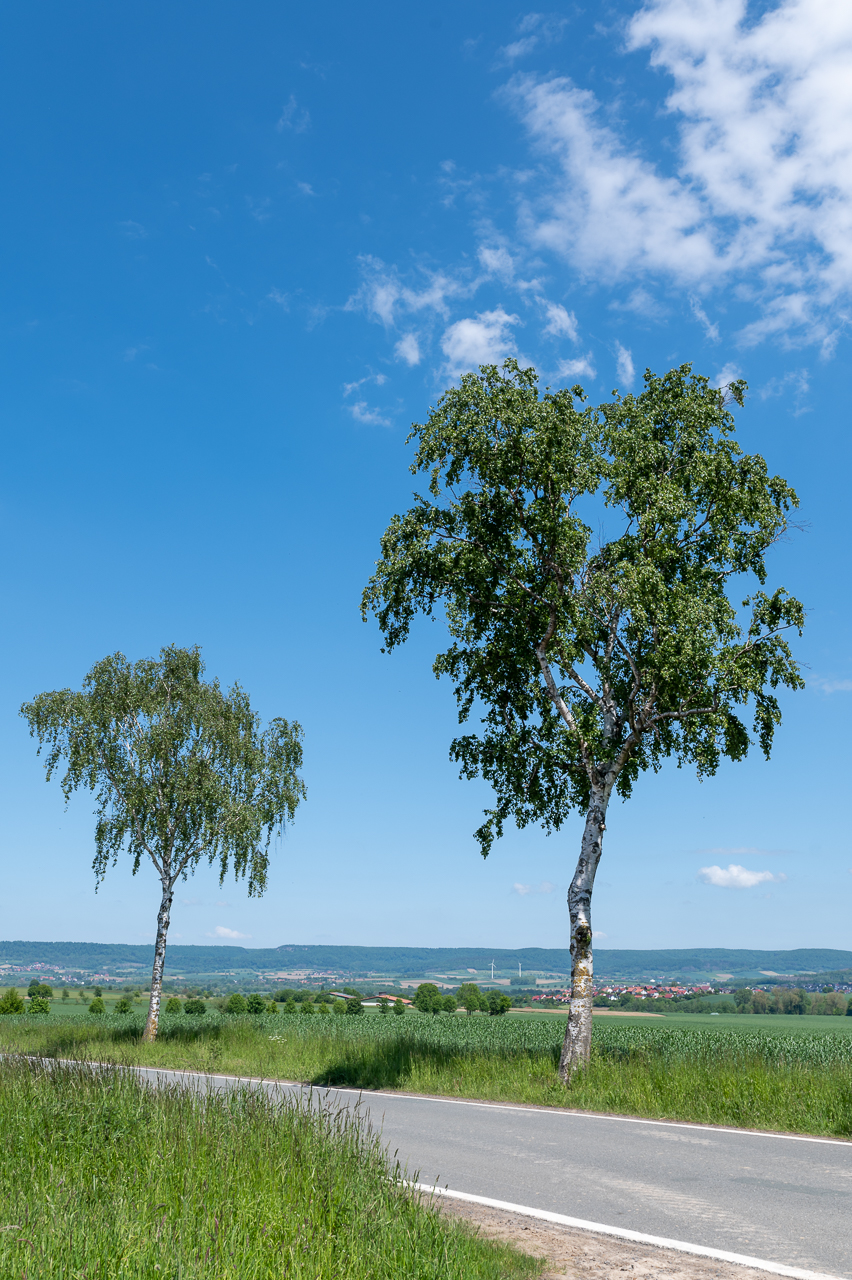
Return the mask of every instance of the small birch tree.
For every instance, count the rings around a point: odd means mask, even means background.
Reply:
[[[728,404],[743,402],[744,381],[719,391],[684,365],[661,377],[646,372],[644,390],[591,409],[581,387],[539,394],[536,373],[510,360],[465,376],[410,433],[418,446],[411,472],[428,477],[428,490],[405,515],[394,517],[381,542],[382,554],[361,606],[378,617],[387,651],[404,642],[416,613],[444,617],[453,643],[435,659],[434,672],[453,679],[462,722],[480,708],[482,730],[456,738],[450,750],[464,777],[485,777],[497,797],[476,835],[485,857],[508,819],[557,831],[573,809],[586,815],[579,856],[568,894],[571,931],[572,995],[559,1073],[565,1081],[590,1055],[593,965],[591,903],[611,795],[627,798],[640,774],[670,757],[712,776],[723,757],[740,761],[752,743],[744,718],[750,706],[754,734],[767,758],[780,716],[777,687],[801,688],[803,683],[782,632],[803,626],[803,607],[781,588],[766,593],[766,552],[784,535],[796,495],[783,479],[769,476],[763,457],[741,453]],[[593,537],[592,522],[608,528],[609,536]],[[749,576],[757,587],[743,600]]]
[[[152,862],[161,884],[149,1009],[143,1040],[156,1039],[171,906],[177,880],[187,878],[204,858],[219,865],[220,885],[231,867],[237,879],[248,876],[248,896],[260,896],[266,887],[270,838],[290,820],[306,791],[298,772],[302,762],[302,732],[298,723],[274,718],[263,733],[245,692],[236,684],[226,694],[215,680],[206,682],[199,648],[166,647],[158,659],[131,663],[119,652],[99,661],[86,676],[81,693],[69,689],[43,693],[20,709],[46,756],[45,767],[48,781],[63,760],[67,766],[61,784],[66,802],[80,786],[93,792],[97,800],[94,869],[98,884],[124,849],[132,858],[134,876],[144,857]]]

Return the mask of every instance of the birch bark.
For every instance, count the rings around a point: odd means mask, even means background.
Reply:
[[[559,1077],[567,1084],[575,1071],[589,1062],[591,1050],[593,962],[591,902],[595,877],[602,851],[602,844],[607,809],[611,792],[611,784],[602,788],[593,788],[585,824],[578,864],[568,892],[568,902],[571,929],[572,983],[568,1022],[559,1065]]]
[[[167,936],[170,920],[170,913],[173,897],[173,884],[164,878],[162,897],[158,917],[155,953],[152,975],[149,1010],[142,1038],[143,1042],[155,1041],[157,1034],[165,960]]]

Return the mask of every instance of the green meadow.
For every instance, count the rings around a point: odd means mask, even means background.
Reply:
[[[58,1277],[139,1280],[162,1276],[174,1280],[278,1280],[284,1275],[300,1280],[518,1280],[540,1274],[540,1264],[507,1247],[488,1243],[423,1203],[367,1125],[353,1112],[293,1099],[273,1103],[265,1094],[249,1090],[203,1096],[178,1088],[147,1089],[130,1073],[8,1059],[0,1064],[0,1275],[54,1280]]]
[[[852,1136],[852,1018],[784,1015],[672,1015],[659,1018],[601,1016],[595,1019],[591,1066],[565,1088],[555,1073],[566,1018],[558,1013],[515,1013],[502,1017],[407,1013],[404,1017],[371,1013],[358,1017],[300,1013],[234,1017],[216,1013],[163,1015],[159,1040],[147,1046],[139,1041],[145,1012],[64,1017],[59,1007],[49,1014],[0,1017],[0,1050],[57,1058],[104,1061],[309,1082],[315,1085],[410,1091],[812,1134]]]

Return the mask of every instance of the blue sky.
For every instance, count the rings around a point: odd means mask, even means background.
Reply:
[[[425,622],[402,652],[383,658],[375,626],[361,623],[357,605],[389,516],[409,504],[407,431],[462,369],[512,353],[535,364],[552,386],[582,382],[594,402],[686,360],[717,380],[746,376],[752,391],[738,418],[741,442],[797,487],[804,527],[773,553],[772,576],[806,602],[806,691],[788,697],[772,763],[758,754],[702,783],[672,767],[642,780],[628,805],[615,804],[595,894],[599,946],[850,946],[848,721],[852,676],[848,582],[849,326],[852,254],[852,9],[836,0],[747,5],[734,0],[662,0],[526,11],[498,0],[421,4],[139,3],[42,4],[7,8],[2,17],[2,344],[4,648],[0,708],[1,937],[143,941],[152,937],[158,891],[152,873],[117,868],[94,895],[91,804],[46,786],[17,706],[36,692],[78,683],[104,653],[151,656],[165,643],[201,644],[210,674],[245,685],[263,717],[282,714],[303,722],[308,800],[276,851],[268,894],[260,901],[202,871],[178,893],[171,938],[185,942],[566,946],[565,892],[576,857],[580,820],[556,836],[510,832],[484,863],[471,836],[489,792],[458,780],[446,752],[456,724],[452,693],[430,674],[441,629]]]

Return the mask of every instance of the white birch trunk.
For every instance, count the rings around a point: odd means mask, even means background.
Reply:
[[[173,897],[173,885],[166,880],[163,884],[163,890],[158,919],[157,931],[148,1016],[142,1038],[143,1042],[155,1041],[157,1035],[165,960],[167,934],[170,921],[170,913]]]
[[[602,842],[611,787],[593,789],[587,814],[578,864],[568,892],[568,901],[571,929],[572,983],[568,1022],[559,1065],[559,1077],[567,1084],[576,1070],[588,1064],[591,1051],[593,962],[591,904],[594,881],[602,850]]]

